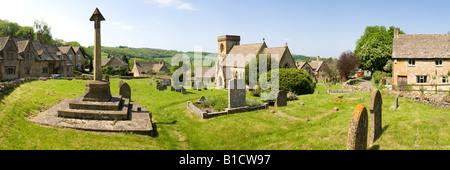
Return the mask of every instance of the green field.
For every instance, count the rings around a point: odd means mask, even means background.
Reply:
[[[59,80],[37,81],[24,84],[14,90],[0,96],[0,149],[60,149],[64,150],[101,149],[162,149],[166,150],[193,149],[224,149],[239,150],[243,149],[256,150],[272,149],[277,150],[345,150],[346,146],[349,124],[354,107],[359,103],[369,106],[370,98],[370,93],[358,92],[354,94],[344,95],[343,99],[338,99],[338,95],[328,95],[323,85],[318,85],[315,94],[299,96],[299,101],[288,101],[288,107],[279,108],[229,115],[205,120],[186,110],[186,101],[197,101],[201,96],[210,97],[214,96],[227,97],[227,90],[195,91],[189,88],[186,95],[170,91],[157,91],[155,86],[147,86],[151,79],[122,80],[128,83],[132,89],[132,99],[140,105],[146,105],[151,113],[157,136],[151,137],[127,133],[112,133],[90,132],[39,125],[31,122],[27,119],[67,98],[76,98],[83,94],[86,81],[82,80]],[[400,108],[391,112],[389,108],[394,102],[394,97],[383,91],[383,134],[370,149],[390,150],[395,149],[439,149],[450,150],[450,110],[435,108],[429,105],[419,104],[400,98]],[[114,96],[118,94],[118,82],[121,80],[112,78],[111,83],[111,91]],[[335,107],[341,108],[338,112],[331,111]],[[338,89],[341,85],[336,85],[331,88]],[[305,118],[309,118],[310,122],[306,122]],[[272,109],[276,113],[269,113]],[[299,105],[305,103],[304,107]]]

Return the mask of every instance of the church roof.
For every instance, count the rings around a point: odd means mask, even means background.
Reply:
[[[246,56],[250,54],[254,54],[256,56],[261,50],[261,49],[266,47],[265,43],[264,42],[262,43],[249,44],[241,45],[237,45],[233,46],[229,53],[227,54],[231,54],[236,55],[240,54],[244,56]]]

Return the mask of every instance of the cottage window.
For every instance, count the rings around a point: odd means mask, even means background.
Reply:
[[[443,76],[442,79],[442,83],[448,83],[448,77],[447,76]]]
[[[7,75],[14,75],[15,73],[15,67],[6,67],[5,70],[7,71],[5,71]]]
[[[415,59],[409,59],[408,62],[408,66],[415,66]]]
[[[442,66],[443,61],[441,60],[435,60],[435,65],[438,66]]]
[[[119,66],[114,66],[114,69],[119,69]]]
[[[48,68],[47,67],[43,67],[43,73],[46,74],[48,73]]]
[[[31,68],[25,68],[25,75],[30,75],[31,71]]]
[[[72,61],[72,54],[70,54],[68,56],[70,61],[71,59]]]
[[[42,60],[46,60],[45,55],[42,55],[41,58]]]
[[[426,83],[427,81],[427,76],[417,76],[417,83]]]
[[[77,63],[77,68],[80,69],[81,69],[81,63]]]
[[[78,60],[81,60],[81,56],[82,55],[78,54]]]

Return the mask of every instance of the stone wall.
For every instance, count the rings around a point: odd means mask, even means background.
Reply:
[[[395,91],[389,90],[391,91],[386,91],[396,96],[402,97],[410,100],[416,102],[427,104],[429,104],[435,107],[442,108],[450,108],[450,95],[447,95],[443,93],[440,93],[436,95],[430,94],[423,94],[420,92],[411,92],[399,91]],[[360,91],[366,92],[370,92],[373,90],[372,89],[365,87],[353,86],[354,81],[358,81],[356,79],[352,79],[347,81],[341,86],[344,88]]]
[[[259,106],[255,106],[251,107],[247,106],[235,108],[226,108],[226,110],[221,112],[218,112],[208,113],[204,111],[203,111],[194,105],[192,102],[188,101],[187,104],[187,109],[201,117],[203,118],[201,119],[209,119],[211,118],[220,116],[225,115],[239,113],[252,111],[259,110],[267,109],[269,105],[266,103],[263,105]]]
[[[29,82],[36,80],[38,80],[39,79],[34,77],[32,78],[28,77],[26,78],[22,78],[11,81],[5,82],[0,82],[0,94],[4,94],[4,93],[8,92],[8,91],[20,86],[20,85],[24,83]]]

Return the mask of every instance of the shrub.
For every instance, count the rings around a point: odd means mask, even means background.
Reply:
[[[374,79],[375,84],[378,84],[380,80],[384,77],[391,77],[392,75],[392,73],[388,73],[380,71],[374,71],[374,73],[372,75],[373,81]]]
[[[315,88],[314,85],[313,80],[307,72],[301,69],[291,68],[287,69],[278,69],[272,70],[266,73],[261,75],[260,80],[260,86],[258,86],[258,89],[263,89],[261,94],[261,98],[266,102],[270,104],[274,102],[274,100],[264,100],[270,97],[275,98],[276,91],[271,91],[272,85],[275,89],[278,85],[278,90],[284,90],[288,92],[291,92],[296,95],[310,94],[314,93]],[[261,78],[267,78],[268,81],[271,81],[271,77],[272,71],[277,71],[279,74],[279,84],[265,83],[261,82]]]

